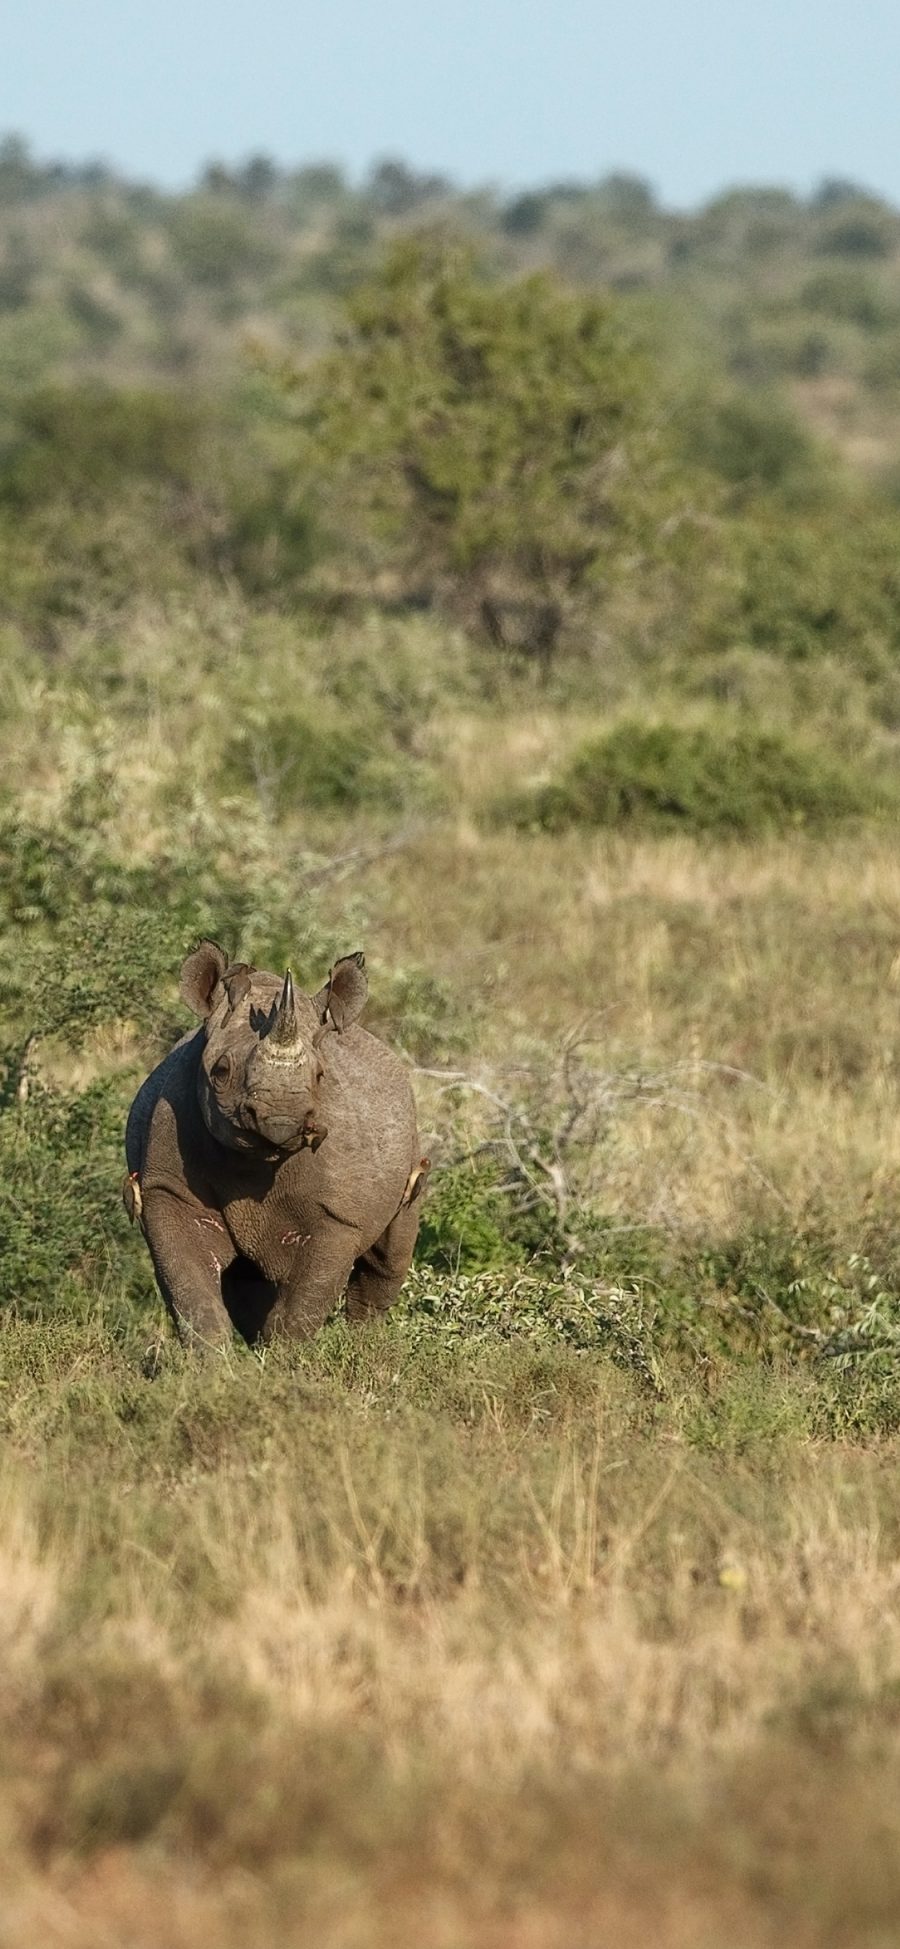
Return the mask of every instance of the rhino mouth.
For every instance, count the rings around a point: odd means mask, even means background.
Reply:
[[[327,1128],[320,1123],[312,1111],[308,1111],[299,1124],[293,1119],[286,1119],[282,1122],[272,1119],[258,1119],[253,1112],[246,1113],[242,1121],[242,1148],[252,1149],[271,1158],[294,1155],[307,1148],[316,1151],[327,1135]]]
[[[252,1099],[239,1106],[235,1122],[236,1134],[239,1133],[243,1144],[251,1148],[261,1148],[285,1152],[298,1145],[302,1140],[302,1120],[295,1114],[277,1114],[257,1105]]]

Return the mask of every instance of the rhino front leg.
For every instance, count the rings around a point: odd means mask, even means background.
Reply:
[[[192,1348],[217,1348],[227,1344],[231,1336],[231,1321],[222,1297],[221,1271],[235,1259],[235,1248],[219,1215],[199,1205],[190,1204],[163,1189],[153,1189],[143,1194],[142,1222],[160,1290],[181,1342]]]
[[[360,1241],[358,1233],[334,1220],[307,1238],[301,1240],[288,1278],[279,1284],[278,1296],[267,1323],[267,1338],[283,1335],[294,1338],[308,1338],[313,1336],[336,1306],[345,1289],[359,1249]]]

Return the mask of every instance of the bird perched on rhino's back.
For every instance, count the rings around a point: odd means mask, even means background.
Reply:
[[[414,1100],[406,1068],[387,1046],[357,1025],[369,991],[362,953],[340,959],[315,997],[295,991],[290,971],[282,978],[229,959],[218,945],[206,940],[184,961],[181,996],[204,1019],[201,1028],[185,1036],[144,1082],[132,1106],[127,1123],[125,1203],[144,1230],[162,1296],[183,1339],[214,1345],[225,1342],[233,1325],[250,1341],[278,1331],[303,1336],[315,1331],[347,1288],[347,1315],[354,1321],[386,1309],[397,1295],[411,1260],[428,1160],[419,1159]]]

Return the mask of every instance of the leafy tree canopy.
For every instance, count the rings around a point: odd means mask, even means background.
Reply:
[[[398,549],[408,569],[438,586],[450,578],[482,598],[509,590],[565,601],[587,583],[601,580],[653,487],[656,446],[647,373],[610,301],[567,291],[540,275],[504,284],[485,280],[468,250],[445,240],[417,239],[398,242],[382,267],[349,300],[347,326],[337,346],[308,373],[294,376],[311,450],[344,529],[351,510],[360,532]]]

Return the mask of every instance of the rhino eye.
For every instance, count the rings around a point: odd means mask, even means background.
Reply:
[[[231,1063],[228,1056],[221,1056],[211,1068],[211,1077],[214,1082],[223,1083],[228,1079],[231,1068]]]

